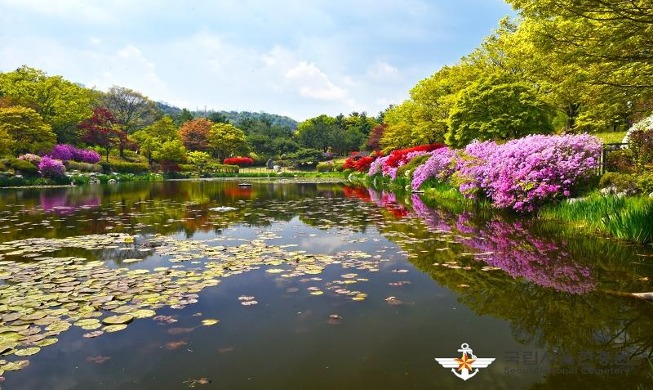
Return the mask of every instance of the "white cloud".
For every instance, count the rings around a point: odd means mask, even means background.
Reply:
[[[387,78],[394,77],[399,74],[399,70],[395,67],[381,60],[377,60],[372,66],[367,69],[367,75],[372,78],[382,80]]]
[[[295,83],[301,95],[306,97],[323,100],[333,100],[344,99],[347,95],[347,91],[337,86],[314,64],[301,61],[298,65],[286,72],[285,78]]]

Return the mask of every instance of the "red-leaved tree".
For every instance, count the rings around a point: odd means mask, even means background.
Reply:
[[[180,136],[185,147],[191,151],[202,151],[207,152],[210,148],[208,137],[213,123],[209,120],[205,118],[200,118],[185,122],[179,130]]]
[[[106,151],[106,160],[109,161],[109,154],[112,149],[120,144],[123,132],[116,128],[117,120],[110,111],[103,107],[98,107],[93,110],[92,117],[83,121],[78,127],[83,131],[82,140],[88,144],[101,147]]]

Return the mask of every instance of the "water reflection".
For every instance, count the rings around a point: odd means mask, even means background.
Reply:
[[[19,267],[42,271],[34,259],[20,257],[36,247],[27,238],[57,240],[72,236],[74,244],[56,247],[52,255],[101,260],[106,274],[118,274],[115,268],[132,271],[134,288],[176,275],[169,288],[188,289],[184,282],[199,277],[209,268],[219,272],[220,285],[197,290],[197,302],[181,310],[163,305],[156,314],[178,321],[172,324],[146,319],[134,321],[125,332],[86,342],[79,332],[62,333],[58,344],[43,348],[28,369],[8,376],[12,389],[183,388],[185,380],[209,377],[213,382],[197,388],[276,389],[299,388],[460,388],[461,381],[435,364],[434,356],[454,356],[461,342],[470,342],[480,356],[495,356],[496,362],[464,385],[469,388],[543,389],[578,388],[636,388],[651,379],[647,358],[653,352],[653,311],[650,303],[632,299],[626,293],[650,290],[653,273],[647,249],[589,237],[564,236],[554,227],[489,213],[428,206],[416,195],[373,192],[365,188],[325,184],[254,183],[251,187],[239,187],[235,181],[136,183],[86,188],[6,191],[0,194],[0,241],[22,240],[22,254],[11,255],[8,247],[3,253],[2,264],[27,263]],[[130,234],[136,239],[91,250],[76,236]],[[311,274],[294,277],[290,271],[324,255],[333,259]],[[303,258],[285,255],[273,260],[264,249],[302,252]],[[237,298],[253,295],[260,304],[245,308]],[[215,327],[197,327],[206,317],[222,320]],[[366,298],[356,302],[344,292],[365,292]],[[32,290],[39,284],[25,279]],[[70,283],[56,276],[56,283]]]

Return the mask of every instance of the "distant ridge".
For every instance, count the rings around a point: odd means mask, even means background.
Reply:
[[[262,112],[236,111],[229,111],[202,110],[198,111],[191,111],[191,112],[195,118],[206,117],[214,113],[221,114],[231,123],[237,126],[240,122],[248,120],[261,121],[269,121],[271,125],[275,125],[289,128],[293,130],[297,129],[298,122],[290,117]],[[176,117],[180,115],[183,109],[170,105],[164,102],[156,102],[157,108],[161,110],[164,114]]]

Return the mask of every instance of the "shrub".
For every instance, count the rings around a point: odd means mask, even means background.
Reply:
[[[103,161],[98,164],[102,167],[102,172],[107,174],[112,172],[119,173],[125,173],[140,174],[149,172],[149,168],[148,164],[144,163],[115,162],[109,162]]]
[[[63,163],[59,160],[53,159],[47,156],[44,156],[39,164],[38,168],[42,176],[46,178],[59,178],[65,176],[65,167]]]
[[[76,170],[84,172],[102,172],[102,166],[98,164],[94,164],[82,162],[78,162],[70,160],[64,163],[68,171]]]
[[[560,136],[531,135],[520,139],[510,141],[500,146],[486,161],[483,171],[484,177],[480,184],[488,197],[492,199],[493,205],[500,208],[511,208],[520,212],[532,212],[535,208],[546,200],[562,196],[569,197],[574,186],[579,182],[592,176],[598,168],[601,143],[596,137],[585,134]]]
[[[632,149],[621,149],[619,150],[609,152],[606,156],[605,167],[606,171],[614,172],[629,173],[634,173],[636,170],[635,158]]]
[[[99,154],[95,150],[81,149],[77,148],[71,145],[65,144],[57,144],[49,154],[49,157],[63,161],[63,162],[71,160],[93,164],[99,162],[101,158]]]
[[[78,149],[74,157],[74,160],[81,162],[92,164],[98,163],[101,159],[100,154],[93,150],[85,149]]]
[[[240,168],[236,165],[219,164],[215,163],[211,163],[207,165],[207,170],[213,173],[238,173]]]
[[[456,153],[451,149],[447,147],[443,147],[435,150],[428,154],[429,158],[425,163],[417,167],[414,172],[411,184],[413,190],[418,190],[425,181],[430,178],[434,178],[440,181],[444,182],[448,181],[451,176],[455,171],[456,162],[455,159]]]
[[[39,168],[35,165],[29,161],[18,158],[19,159],[12,159],[8,161],[8,166],[14,170],[18,174],[25,176],[37,176],[38,174]]]
[[[332,172],[335,170],[333,161],[328,161],[324,162],[321,162],[317,164],[316,169],[318,172]]]
[[[180,173],[181,172],[193,172],[197,171],[197,167],[195,165],[191,164],[180,164],[178,165]]]
[[[40,163],[41,159],[41,157],[35,154],[34,154],[26,153],[28,154],[24,154],[18,157],[19,160],[24,160],[29,162],[36,166]]]
[[[628,142],[630,150],[632,151],[634,161],[637,167],[640,172],[653,166],[653,129],[647,130],[637,130],[630,133]]]
[[[254,163],[253,159],[249,157],[229,157],[231,158],[226,158],[223,163],[227,165],[236,165],[240,167],[243,167],[251,165]]]

